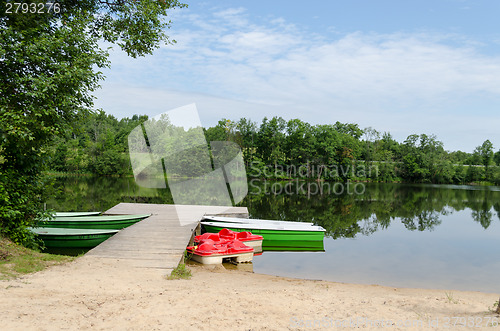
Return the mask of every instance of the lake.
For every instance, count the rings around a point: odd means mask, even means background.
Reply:
[[[251,181],[249,187],[250,193],[239,205],[248,207],[252,218],[313,222],[324,227],[327,231],[324,241],[325,252],[266,252],[254,258],[253,271],[260,273],[301,278],[403,287],[436,288],[446,290],[471,290],[497,293],[500,270],[499,248],[500,228],[500,187],[437,185],[421,185],[366,183],[338,184],[335,188],[316,183]],[[132,178],[57,177],[54,198],[46,204],[48,208],[64,211],[106,210],[120,202],[163,203],[172,203],[172,198],[167,190],[148,189],[137,186]]]

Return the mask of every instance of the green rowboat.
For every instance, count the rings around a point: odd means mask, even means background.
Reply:
[[[54,215],[56,217],[72,217],[91,216],[97,216],[101,214],[101,212],[55,212]]]
[[[213,222],[236,223],[249,224],[270,225],[284,227],[299,227],[310,226],[314,227],[315,225],[309,222],[285,221],[275,220],[253,219],[247,218],[229,217],[213,216],[209,216],[205,215],[202,219],[204,221]]]
[[[301,226],[297,225],[293,226],[279,226],[264,224],[252,224],[213,222],[201,221],[201,223],[207,232],[211,232],[216,233],[225,228],[238,232],[249,231],[255,234],[263,236],[263,250],[269,242],[272,246],[281,247],[289,247],[292,245],[310,245],[317,246],[323,243],[325,229],[319,226]]]
[[[150,214],[140,214],[136,215],[124,215],[102,216],[92,216],[70,217],[57,217],[44,223],[39,223],[37,227],[64,228],[89,229],[112,229],[119,230],[134,224],[150,216]]]
[[[85,229],[47,228],[28,228],[33,232],[42,240],[47,248],[57,247],[78,248],[92,248],[98,245],[118,232],[120,230],[107,230]]]

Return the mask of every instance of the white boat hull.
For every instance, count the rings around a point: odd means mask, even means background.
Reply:
[[[203,256],[195,254],[192,254],[191,259],[197,262],[208,265],[217,264],[221,264],[224,259],[229,259],[237,263],[252,262],[254,253],[250,252],[248,253],[226,254],[217,255]]]
[[[286,227],[294,228],[295,227],[300,227],[300,228],[309,226],[312,227],[317,227],[313,223],[307,222],[293,222],[289,221],[269,220],[256,219],[242,218],[231,217],[211,216],[205,216],[201,219],[204,221],[215,222],[231,223],[246,224],[253,224],[269,226]]]

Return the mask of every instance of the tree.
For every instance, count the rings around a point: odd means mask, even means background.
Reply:
[[[362,136],[364,131],[358,127],[358,124],[350,123],[341,123],[337,121],[334,125],[335,130],[341,133],[350,135],[356,139],[358,139]]]
[[[315,151],[317,162],[323,165],[331,165],[335,166],[337,171],[333,171],[329,172],[329,175],[335,178],[327,178],[330,179],[334,179],[336,180],[340,178],[340,171],[336,162],[337,153],[341,145],[341,134],[331,125],[317,125],[313,127],[313,132],[315,139],[315,144],[313,150]]]
[[[256,135],[257,131],[257,124],[249,119],[243,118],[242,118],[236,123],[236,128],[239,133],[241,137],[241,147],[244,148],[254,148],[254,139]]]
[[[285,153],[291,164],[297,167],[314,160],[310,159],[314,156],[314,145],[315,143],[311,125],[302,121],[299,119],[292,119],[286,123],[286,134]]]
[[[474,154],[478,156],[479,157],[479,161],[485,168],[485,179],[488,180],[492,177],[489,170],[494,158],[493,145],[489,140],[485,140],[482,145],[477,147],[474,151]]]
[[[230,140],[232,131],[231,121],[227,119],[223,119],[218,121],[218,124],[214,127],[209,128],[205,130],[205,134],[207,142],[209,143],[212,141],[225,141]]]
[[[371,162],[377,151],[377,146],[376,142],[378,142],[380,137],[380,133],[376,130],[370,127],[363,129],[364,137],[365,135],[364,146],[365,144],[364,158],[366,162]]]
[[[434,135],[429,136],[425,134],[418,135],[414,134],[407,137],[403,144],[403,151],[404,155],[402,159],[405,179],[414,182],[421,182],[436,181],[436,176],[439,170],[438,163],[442,161],[442,157],[444,151],[442,142],[436,140]]]
[[[255,156],[256,148],[255,143],[255,139],[257,135],[257,124],[249,119],[241,118],[237,123],[236,128],[240,139],[239,143],[243,153],[245,163],[247,168],[253,160]]]
[[[494,154],[493,159],[496,165],[499,166],[500,166],[500,150],[498,151]]]
[[[316,145],[314,149],[318,157],[322,164],[327,164],[332,166],[332,170],[329,174],[333,174],[336,180],[348,181],[353,173],[354,160],[356,160],[360,153],[359,140],[359,135],[357,138],[341,128],[343,128],[348,125],[337,122],[335,125],[318,125],[314,128],[316,140]],[[341,129],[339,132],[339,126]]]
[[[167,9],[186,6],[175,0],[166,1],[148,0],[135,1],[129,0],[103,1],[99,0],[77,1],[73,0],[59,0],[57,8],[43,7],[45,13],[24,13],[14,10],[8,13],[3,5],[0,14],[0,148],[2,155],[0,162],[0,232],[17,242],[28,244],[33,242],[32,235],[25,229],[48,215],[42,211],[42,204],[47,193],[47,187],[41,176],[45,161],[45,146],[53,137],[61,135],[76,118],[92,111],[93,103],[92,93],[98,86],[98,82],[103,77],[99,69],[108,66],[107,52],[99,48],[98,42],[102,40],[119,45],[128,55],[135,57],[149,54],[163,42],[172,43],[164,31],[172,23],[165,20]],[[45,3],[45,1],[36,0],[32,3]]]
[[[380,149],[383,151],[388,151],[392,153],[393,157],[398,158],[400,157],[400,147],[399,143],[395,140],[393,139],[392,135],[388,132],[384,132],[380,141]]]
[[[262,157],[263,161],[267,163],[267,165],[273,164],[275,169],[275,175],[277,172],[277,165],[284,161],[285,156],[284,151],[285,131],[286,123],[284,119],[280,117],[274,117],[269,121],[265,116],[260,127],[258,138],[257,147],[259,153]]]

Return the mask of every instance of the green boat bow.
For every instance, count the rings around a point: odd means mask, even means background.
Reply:
[[[85,229],[50,228],[28,228],[33,232],[42,240],[47,248],[57,247],[80,248],[92,248],[98,245],[115,234],[119,232],[119,230],[107,230]]]
[[[92,216],[97,216],[101,214],[101,212],[55,212],[54,215],[56,217],[73,217]]]
[[[69,217],[56,217],[53,219],[46,222],[37,224],[38,227],[63,228],[90,229],[111,229],[120,230],[136,223],[150,216],[150,214],[140,214],[136,215],[115,215],[91,216]]]

